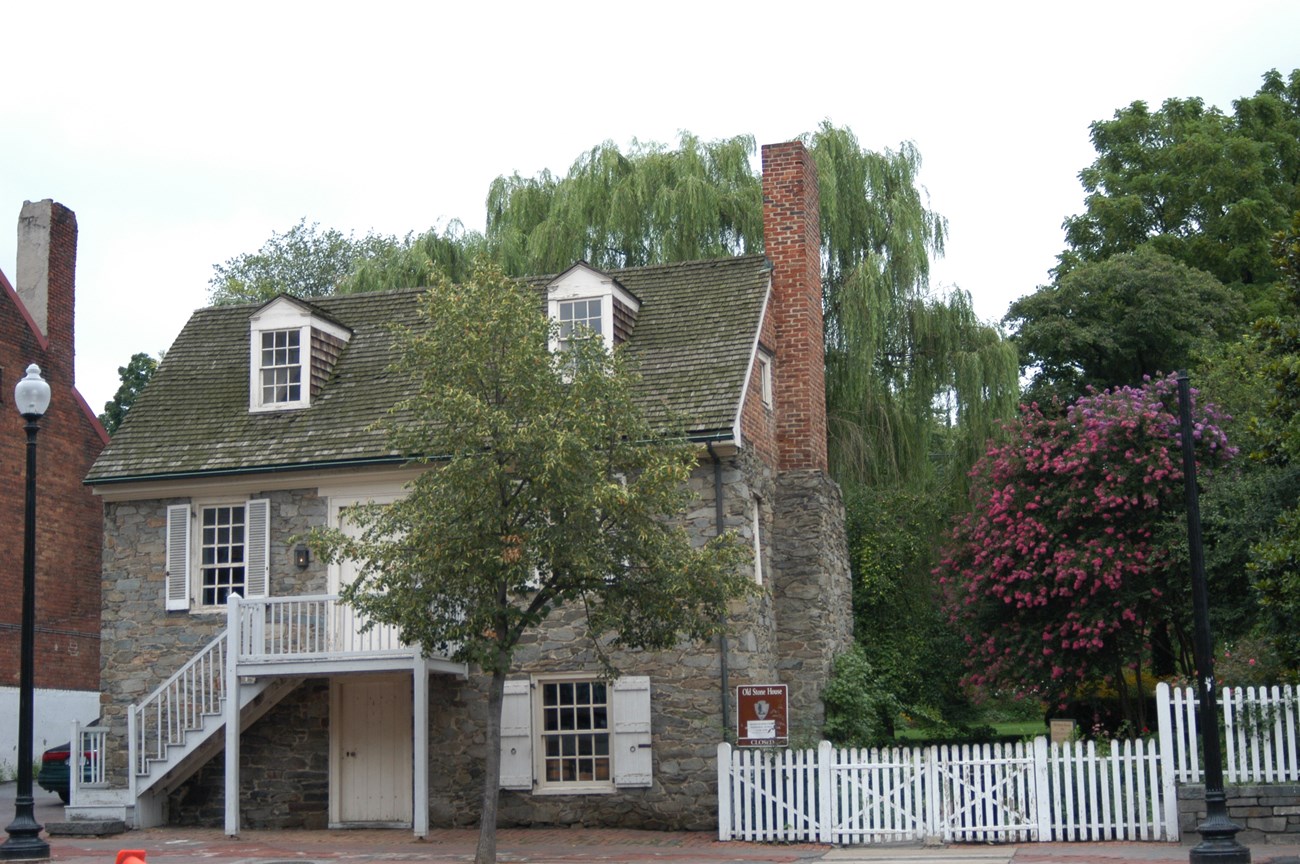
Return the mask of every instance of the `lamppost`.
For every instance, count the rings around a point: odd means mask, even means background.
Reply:
[[[1221,749],[1219,739],[1219,711],[1213,671],[1213,651],[1208,615],[1208,594],[1204,567],[1190,403],[1190,384],[1184,370],[1177,375],[1180,416],[1180,431],[1184,476],[1194,613],[1194,653],[1200,702],[1199,722],[1205,759],[1205,790],[1207,817],[1197,828],[1203,840],[1189,852],[1189,862],[1222,862],[1226,864],[1251,864],[1251,851],[1237,843],[1235,836],[1240,829],[1228,816],[1223,780]]]
[[[0,860],[49,860],[50,846],[40,837],[41,825],[35,821],[32,788],[35,592],[36,440],[40,420],[50,404],[50,386],[40,375],[40,368],[33,363],[27,369],[27,375],[15,386],[15,404],[26,423],[27,444],[21,638],[18,768],[14,821],[6,828],[9,837],[0,847]]]

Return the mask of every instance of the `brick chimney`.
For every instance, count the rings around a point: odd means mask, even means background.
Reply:
[[[773,265],[773,289],[769,307],[775,328],[774,396],[777,425],[777,446],[780,470],[805,469],[827,470],[827,426],[825,402],[824,352],[818,183],[812,157],[800,141],[762,146],[763,178],[762,182],[765,253]]]
[[[75,215],[70,209],[49,199],[36,202],[24,202],[18,223],[15,290],[45,339],[51,354],[67,358],[70,381],[74,356],[74,291],[78,228]]]

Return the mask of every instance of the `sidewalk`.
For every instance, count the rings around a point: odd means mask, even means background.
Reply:
[[[1146,843],[967,845],[930,848],[917,846],[833,848],[816,844],[718,843],[715,834],[703,832],[667,832],[602,829],[535,828],[503,829],[498,834],[498,860],[504,864],[673,864],[724,862],[731,864],[788,864],[792,862],[825,862],[829,864],[859,864],[897,861],[907,864],[1109,864],[1116,862],[1188,862],[1189,845]],[[295,864],[299,862],[428,862],[432,864],[462,864],[473,860],[477,829],[437,830],[422,842],[403,830],[311,831],[250,831],[230,840],[214,829],[156,828],[105,838],[50,838],[52,860],[69,864],[111,864],[120,849],[144,849],[148,864],[200,862],[207,864]],[[1253,864],[1300,864],[1300,845],[1251,847]]]

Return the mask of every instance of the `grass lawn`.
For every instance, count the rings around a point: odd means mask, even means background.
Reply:
[[[1019,720],[1015,721],[992,722],[987,724],[995,729],[998,736],[1023,737],[1041,735],[1045,736],[1049,734],[1049,728],[1043,720]],[[904,727],[900,727],[895,730],[895,738],[900,741],[919,740],[924,740],[930,735],[926,730]]]

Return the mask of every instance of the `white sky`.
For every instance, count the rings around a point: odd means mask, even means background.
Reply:
[[[580,153],[603,140],[675,142],[680,129],[709,140],[749,132],[760,144],[788,140],[827,119],[852,128],[864,146],[880,150],[912,139],[920,149],[931,205],[951,222],[947,257],[935,264],[935,281],[971,291],[981,317],[999,320],[1011,300],[1041,285],[1063,244],[1060,222],[1083,206],[1077,172],[1093,160],[1087,126],[1140,98],[1155,107],[1167,97],[1199,96],[1229,112],[1233,99],[1256,92],[1264,71],[1300,68],[1300,3],[1290,0],[969,3],[759,2],[549,3],[228,2],[172,3],[1,3],[0,17],[0,267],[13,281],[16,219],[23,201],[53,198],[76,211],[80,230],[77,282],[78,386],[96,411],[111,397],[131,353],[167,349],[194,308],[205,305],[213,264],[258,247],[302,218],[341,230],[404,235],[455,218],[481,230],[487,185],[501,173],[564,172]]]

